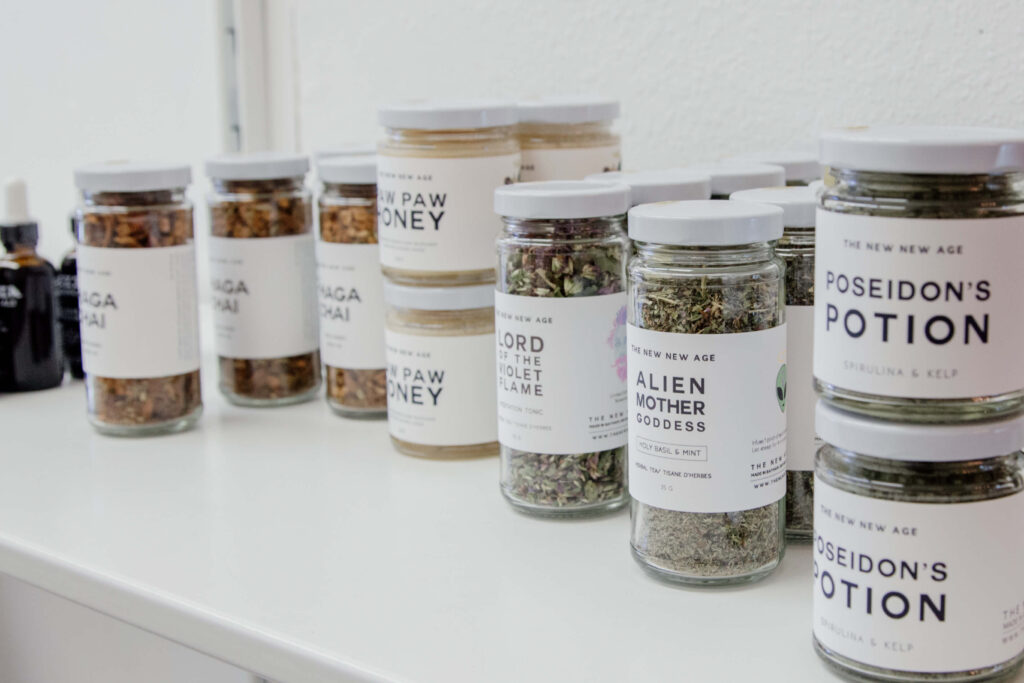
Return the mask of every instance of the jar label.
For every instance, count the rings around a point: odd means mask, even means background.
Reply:
[[[575,454],[619,448],[626,444],[626,293],[568,298],[551,298],[518,296],[498,292],[495,301],[497,361],[499,440],[503,446],[525,451],[548,454]]]
[[[597,147],[522,149],[521,182],[555,180],[578,180],[588,175],[621,170],[621,153],[618,145]]]
[[[673,333],[649,330],[628,326],[629,363],[629,486],[631,495],[642,503],[679,512],[717,513],[747,510],[775,503],[786,495],[786,324],[760,331],[711,335]]]
[[[953,504],[922,504],[876,499],[840,490],[815,477],[813,633],[823,646],[851,660],[886,669],[925,673],[954,673],[1006,663],[1024,650],[1024,497],[1021,493],[989,501]]]
[[[818,209],[817,217],[814,375],[822,382],[847,390],[883,396],[932,399],[991,396],[1024,388],[1024,364],[1017,361],[1024,342],[1024,318],[1020,310],[1020,297],[1024,287],[1024,272],[1019,262],[1024,249],[1024,217],[958,220],[901,219],[839,214]]]
[[[404,270],[438,272],[454,272],[493,269],[496,263],[495,242],[503,224],[492,208],[495,188],[517,181],[521,156],[517,153],[491,157],[433,158],[378,156],[378,231],[381,264],[386,267]]]
[[[813,306],[788,305],[786,309],[787,347],[787,447],[786,451],[787,467],[790,471],[813,471],[816,452],[822,442],[816,437],[815,422],[815,410],[817,398],[813,385],[812,359],[813,355]]]
[[[494,376],[494,334],[462,336],[423,336],[404,334],[386,330],[388,428],[393,437],[416,444],[450,446],[491,443],[497,440]]]
[[[174,376],[197,371],[200,366],[195,248],[192,244],[178,246],[147,248],[102,248],[82,245],[78,247],[78,278],[82,359],[85,372],[94,376],[119,379],[136,379]]]
[[[316,284],[316,271],[313,233],[265,238],[209,238],[210,270],[217,353],[222,357],[248,359],[284,358],[314,352],[318,347]]]
[[[379,369],[385,367],[384,339],[385,309],[383,294],[383,279],[378,258],[379,248],[377,244],[346,244],[317,241],[316,250],[320,320],[320,345],[322,362],[328,366],[347,369]]]

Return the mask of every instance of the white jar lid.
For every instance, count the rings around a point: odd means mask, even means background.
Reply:
[[[788,186],[786,187],[761,188],[736,192],[730,195],[730,200],[742,202],[769,204],[777,206],[783,209],[783,225],[788,228],[811,228],[815,226],[816,211],[818,199],[816,193],[808,186]]]
[[[497,215],[525,219],[568,219],[593,218],[625,214],[630,208],[630,189],[625,184],[588,181],[539,181],[502,186],[496,189],[494,195],[494,208]]]
[[[519,121],[523,123],[540,123],[569,124],[608,121],[618,118],[620,114],[620,106],[618,101],[612,99],[589,96],[551,96],[521,101],[517,104]]]
[[[820,138],[820,161],[827,166],[842,169],[898,173],[941,174],[978,174],[1001,173],[1024,170],[1024,130],[993,128],[926,126],[866,126],[825,131]]]
[[[762,187],[772,187],[784,185],[786,176],[783,168],[779,166],[749,163],[719,163],[717,164],[702,164],[685,167],[684,170],[706,174],[711,177],[711,192],[713,196],[728,196],[737,191]]]
[[[376,146],[372,144],[355,143],[319,148],[313,152],[313,158],[314,162],[319,162],[330,158],[375,155],[377,151]]]
[[[309,159],[305,155],[270,151],[239,154],[229,154],[208,159],[205,166],[207,175],[212,178],[223,180],[265,180],[287,178],[302,176],[309,170]]]
[[[858,454],[893,460],[920,462],[951,462],[981,459],[1007,455],[1024,449],[1024,415],[1006,419],[954,425],[943,424],[935,425],[907,424],[860,416],[836,409],[819,400],[816,411],[816,427],[819,437],[833,446]]]
[[[417,287],[397,284],[386,280],[384,286],[384,296],[388,305],[416,310],[442,311],[453,310],[464,310],[493,307],[495,298],[495,285],[489,285],[441,287]]]
[[[711,191],[711,181],[709,175],[675,169],[667,170],[628,172],[619,171],[588,175],[585,180],[590,181],[623,183],[628,186],[631,192],[631,205],[637,205],[665,201],[692,200],[709,199]]]
[[[381,107],[378,111],[379,124],[389,128],[431,130],[474,129],[514,125],[517,121],[517,112],[514,103],[498,100],[419,100]]]
[[[808,186],[814,194],[816,199],[821,195],[824,189],[824,180],[815,180],[808,184]]]
[[[361,184],[371,185],[376,183],[377,164],[375,155],[363,155],[361,156],[346,156],[332,157],[319,161],[317,168],[317,174],[321,181],[330,183]]]
[[[694,200],[640,205],[629,210],[629,235],[633,240],[657,244],[688,246],[730,246],[777,240],[783,235],[783,210],[776,206],[720,200]]]
[[[738,155],[724,160],[727,163],[759,163],[779,166],[784,169],[787,182],[793,181],[808,182],[822,177],[822,168],[814,150],[779,150],[777,151]]]
[[[185,164],[119,161],[112,161],[83,166],[74,171],[74,183],[80,190],[90,192],[137,192],[163,190],[186,187],[191,182],[191,167]]]

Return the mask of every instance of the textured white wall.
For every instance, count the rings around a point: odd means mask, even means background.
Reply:
[[[511,97],[558,92],[602,92],[620,98],[623,104],[624,162],[627,167],[658,167],[781,146],[808,144],[823,127],[872,123],[952,123],[1024,126],[1024,3],[1019,0],[735,0],[720,2],[708,0],[376,0],[372,2],[296,0],[302,145],[309,149],[329,143],[376,137],[375,106],[394,99],[428,96],[478,95]]]

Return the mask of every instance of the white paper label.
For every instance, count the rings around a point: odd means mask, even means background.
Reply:
[[[196,371],[200,367],[195,252],[193,244],[168,247],[124,249],[79,246],[77,252],[81,339],[84,371],[93,376],[124,379],[169,377]]]
[[[388,427],[391,436],[417,444],[448,446],[489,443],[497,440],[497,425],[494,378],[494,334],[458,337],[442,336],[417,336],[397,333],[387,330],[386,334]]]
[[[675,511],[709,513],[741,511],[775,503],[785,496],[786,447],[786,325],[756,332],[710,335],[668,333],[628,326],[629,484],[631,496],[646,504]]]
[[[383,296],[383,281],[379,261],[379,247],[375,244],[343,244],[317,241],[316,248],[320,319],[320,342],[321,358],[324,364],[331,367],[350,369],[379,369],[385,367],[384,337],[385,323],[385,308]]]
[[[300,235],[250,239],[211,237],[209,245],[211,279],[217,354],[224,357],[248,359],[283,358],[317,351],[318,341],[314,238],[311,232]]]
[[[528,297],[497,293],[495,304],[497,355],[499,438],[504,446],[526,451],[550,454],[572,454],[617,448],[626,445],[626,297],[624,293],[570,298]]]
[[[1024,388],[1024,363],[1019,361],[1020,348],[1024,347],[1024,317],[1021,313],[1021,294],[1024,290],[1024,272],[1019,261],[1024,249],[1024,217],[959,220],[900,219],[840,214],[819,209],[817,217],[814,374],[819,380],[843,389],[884,396],[937,399],[995,395]]]
[[[959,672],[1004,663],[1024,649],[1024,493],[989,501],[957,504],[921,504],[873,499],[838,490],[816,477],[814,527],[814,634],[824,646],[850,659],[882,668],[927,673]]]
[[[791,306],[786,307],[787,347],[787,394],[786,398],[787,428],[787,468],[791,471],[813,471],[815,455],[822,442],[816,437],[815,420],[816,395],[813,385],[813,306]]]
[[[496,157],[422,158],[378,156],[378,234],[381,264],[391,268],[421,271],[468,271],[494,268],[496,261],[496,240],[501,228],[501,220],[493,211],[493,194],[497,187],[515,182],[519,175],[520,154],[510,154]]]
[[[619,145],[601,147],[522,149],[521,182],[555,180],[579,180],[588,175],[621,170],[621,157]]]

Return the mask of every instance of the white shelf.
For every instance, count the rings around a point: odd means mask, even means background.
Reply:
[[[0,571],[271,679],[286,682],[353,680],[456,681],[820,681],[829,677],[810,646],[810,551],[792,546],[780,570],[762,583],[735,589],[685,590],[654,582],[634,563],[628,550],[628,514],[577,522],[537,521],[514,513],[498,493],[496,459],[438,463],[400,456],[389,446],[385,423],[348,421],[332,416],[322,401],[280,409],[241,409],[227,405],[215,391],[213,358],[207,358],[204,392],[206,412],[197,431],[139,440],[97,436],[86,423],[84,390],[80,382],[47,392],[0,396]]]

